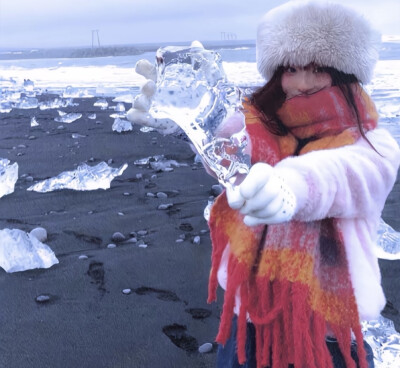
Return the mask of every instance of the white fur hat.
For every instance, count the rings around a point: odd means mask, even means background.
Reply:
[[[313,62],[321,66],[331,67],[348,74],[354,74],[360,82],[367,83],[371,80],[373,69],[378,59],[378,51],[380,39],[379,34],[373,30],[367,20],[353,10],[338,4],[332,3],[309,1],[291,1],[269,11],[263,18],[258,28],[257,37],[257,65],[259,71],[265,79],[269,80],[280,65],[305,66]]]

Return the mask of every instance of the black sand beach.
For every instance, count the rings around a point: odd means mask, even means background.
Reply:
[[[82,118],[70,124],[54,122],[58,110],[16,109],[7,114],[0,114],[0,157],[19,164],[19,176],[14,193],[0,199],[0,228],[18,228],[29,232],[39,226],[48,231],[48,244],[61,262],[48,269],[40,269],[8,274],[0,268],[0,368],[50,367],[55,368],[208,367],[215,367],[216,347],[209,353],[199,354],[198,347],[204,343],[213,341],[217,331],[222,299],[220,292],[219,303],[206,304],[211,248],[207,224],[202,214],[215,182],[200,165],[194,163],[194,156],[187,143],[176,137],[164,137],[156,132],[144,133],[135,125],[132,132],[120,133],[112,132],[113,110],[93,106],[96,98],[73,100],[80,105],[60,110],[82,113]],[[119,167],[125,163],[129,165],[123,174],[113,180],[109,190],[81,191],[64,190],[47,193],[32,192],[25,190],[35,182],[75,169],[82,161],[94,166],[102,161],[110,162],[111,167]],[[383,314],[393,320],[400,332],[400,293],[400,261],[380,261],[384,286],[389,302]],[[395,230],[400,230],[400,189],[398,182],[387,203],[383,217]],[[135,165],[133,161],[160,154],[185,166],[175,167],[169,172],[158,172],[148,164]],[[137,242],[116,243],[111,237],[118,231],[128,238],[136,238]],[[38,295],[48,295],[49,301],[40,303],[35,300]],[[35,115],[39,127],[30,127],[30,120]],[[165,193],[167,198],[150,197],[160,192]],[[56,96],[44,95],[41,100],[52,99]],[[160,204],[170,205],[164,210],[157,208]],[[85,136],[74,140],[72,133]],[[96,113],[96,120],[87,118],[92,113]],[[130,288],[132,293],[124,295],[123,290]],[[110,243],[117,244],[116,248],[107,248]],[[194,241],[199,235],[200,243]]]

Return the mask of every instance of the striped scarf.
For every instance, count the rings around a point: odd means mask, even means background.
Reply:
[[[241,303],[238,315],[237,348],[239,363],[245,363],[246,326],[248,317],[256,328],[256,353],[257,367],[287,368],[289,363],[298,368],[311,368],[334,367],[325,340],[328,325],[335,335],[348,368],[357,367],[350,354],[352,334],[357,338],[360,368],[367,367],[357,306],[350,278],[342,234],[336,218],[330,218],[309,222],[292,221],[276,225],[248,227],[243,223],[243,216],[237,211],[230,208],[224,193],[217,198],[212,208],[209,223],[213,247],[208,302],[216,300],[217,273],[225,247],[229,243],[228,277],[221,320],[216,341],[224,345],[229,337],[236,296],[240,296]],[[290,132],[284,136],[277,136],[270,133],[262,121],[260,112],[250,104],[245,104],[246,127],[252,143],[252,162],[265,162],[272,165],[289,156],[322,149],[329,149],[352,144],[361,137],[355,115],[338,87],[330,87],[310,96],[299,96],[286,101],[278,112],[278,116]],[[353,90],[361,124],[364,132],[376,127],[378,117],[373,103],[359,85],[353,85]],[[299,142],[308,142],[300,148]]]

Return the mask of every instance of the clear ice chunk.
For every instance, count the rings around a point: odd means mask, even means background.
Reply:
[[[140,128],[140,131],[144,133],[147,133],[152,132],[157,130],[151,127],[145,126],[144,126]]]
[[[125,112],[125,107],[123,103],[122,102],[118,102],[116,106],[115,107],[115,111],[118,112]]]
[[[81,118],[83,114],[79,113],[67,113],[63,115],[55,118],[54,120],[57,122],[67,123],[71,123]]]
[[[15,163],[11,165],[9,160],[2,158],[0,161],[0,198],[10,193],[14,192],[15,184],[18,178],[18,165],[19,164]]]
[[[113,168],[109,166],[104,162],[102,162],[97,165],[91,166],[84,164],[79,165],[76,170],[63,172],[57,176],[37,183],[31,186],[26,190],[44,193],[64,189],[70,189],[80,191],[87,191],[101,189],[109,189],[111,181],[117,176],[119,176],[124,172],[128,165],[125,164],[118,168]]]
[[[94,104],[94,106],[99,107],[103,110],[107,109],[108,105],[108,101],[107,103],[106,99],[101,99],[97,100]]]
[[[30,126],[32,127],[36,127],[39,126],[39,125],[35,117],[32,117],[30,122]]]
[[[87,98],[94,97],[93,94],[92,94],[86,89],[76,88],[78,87],[67,86],[64,90],[62,96],[62,97],[67,98]]]
[[[119,117],[117,118],[116,118],[112,126],[112,131],[115,131],[119,133],[123,132],[132,131],[132,125],[129,121],[121,119]]]
[[[40,110],[55,109],[57,109],[61,107],[66,107],[71,105],[72,100],[69,99],[65,100],[58,98],[54,98],[56,99],[41,102],[39,106]]]
[[[2,101],[4,102],[0,102],[0,113],[8,113],[12,111],[12,103],[8,101]]]
[[[362,321],[362,328],[365,340],[371,347],[373,351],[375,368],[394,368],[396,363],[400,363],[400,334],[395,329],[392,321],[381,316],[377,320],[369,321]]]
[[[42,243],[34,236],[18,229],[4,229],[0,231],[0,265],[5,271],[10,273],[38,268],[48,268],[55,264],[58,264],[59,262],[54,253],[47,245]]]
[[[389,225],[382,220],[384,219],[380,219],[380,222],[378,230],[378,235],[377,246],[376,252],[378,257],[382,259],[393,260],[400,260],[400,233],[396,231]]]
[[[17,105],[16,107],[20,109],[33,109],[38,107],[39,103],[37,98],[33,97],[23,97]]]
[[[161,158],[163,159],[151,161],[149,162],[152,169],[158,171],[168,172],[173,170],[172,166],[179,167],[183,166],[187,166],[187,164],[183,163],[179,163],[175,160],[167,160],[169,159]]]
[[[34,82],[29,79],[24,79],[24,83],[23,84],[25,91],[33,91],[34,87]]]
[[[216,174],[219,181],[225,186],[234,182],[238,174],[247,174],[250,167],[250,156],[244,151],[249,141],[245,130],[244,119],[235,131],[221,130],[221,125],[227,118],[235,113],[241,114],[241,90],[228,81],[223,70],[219,54],[201,47],[181,47],[170,46],[158,49],[156,54],[157,70],[157,90],[149,113],[157,120],[170,119],[182,128],[202,158]]]

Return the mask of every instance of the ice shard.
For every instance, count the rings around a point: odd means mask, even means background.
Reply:
[[[18,163],[10,164],[10,160],[2,158],[4,159],[0,159],[0,198],[10,193],[14,192],[15,184],[18,178]]]
[[[378,232],[377,250],[376,251],[378,257],[382,259],[393,260],[400,260],[400,233],[394,230],[391,226],[386,223],[381,218],[380,222]]]
[[[54,253],[47,245],[42,243],[34,236],[18,229],[4,229],[0,231],[0,266],[8,273],[38,268],[48,268],[59,262]]]
[[[125,164],[118,168],[113,168],[109,166],[104,162],[102,162],[92,167],[86,164],[81,164],[76,170],[63,172],[55,177],[41,181],[31,186],[26,190],[30,191],[34,191],[43,193],[57,190],[68,189],[80,191],[87,191],[101,189],[109,189],[112,180],[117,176],[121,175],[127,167],[129,165]]]
[[[117,117],[114,121],[114,122],[112,126],[112,130],[117,132],[119,133],[123,132],[132,131],[132,125],[129,121],[121,119],[122,118]]]
[[[190,47],[181,47],[169,46],[158,50],[156,55],[157,67],[157,90],[149,113],[156,119],[171,119],[182,128],[202,158],[215,172],[220,182],[224,185],[234,182],[237,174],[246,174],[250,166],[250,157],[245,151],[248,140],[244,124],[244,119],[236,131],[223,132],[221,125],[225,119],[235,113],[240,115],[241,99],[241,91],[235,86],[227,81],[222,65],[219,54],[213,51],[204,49],[199,43]]]

